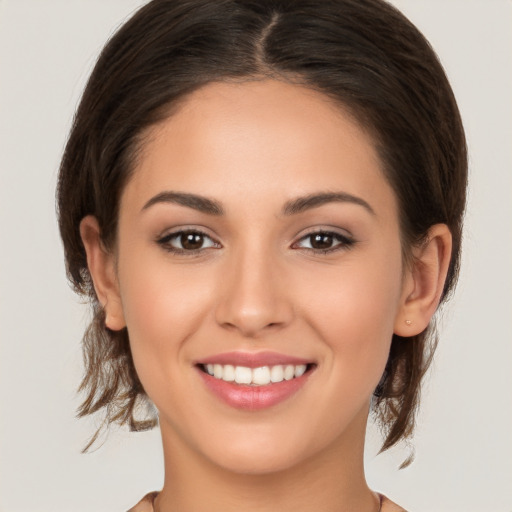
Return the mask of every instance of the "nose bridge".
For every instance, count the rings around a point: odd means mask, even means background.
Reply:
[[[217,308],[217,320],[221,325],[239,330],[243,335],[254,337],[267,328],[282,326],[289,322],[291,318],[292,308],[286,296],[285,291],[279,284],[283,276],[279,276],[280,268],[278,255],[265,244],[256,243],[252,242],[241,244],[235,248],[226,262],[226,271],[223,277],[223,281],[221,298]]]

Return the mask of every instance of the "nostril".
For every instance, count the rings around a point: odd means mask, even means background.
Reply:
[[[215,308],[215,318],[218,324],[227,329],[235,329],[247,337],[256,337],[260,331],[274,330],[289,323],[293,316],[293,301],[279,276],[275,275],[276,265],[265,256],[261,261],[251,253],[252,259],[248,260],[241,255],[239,259],[232,261],[229,271],[218,285],[217,302]],[[269,268],[275,269],[270,272]]]

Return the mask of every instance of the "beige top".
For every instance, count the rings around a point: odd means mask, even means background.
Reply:
[[[151,492],[144,497],[139,503],[132,508],[126,512],[154,512],[154,508],[153,504],[158,492]],[[380,494],[382,501],[380,512],[406,512],[405,510],[391,501],[386,497]]]

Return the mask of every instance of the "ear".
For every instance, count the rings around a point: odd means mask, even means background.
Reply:
[[[108,328],[114,330],[120,330],[126,326],[124,317],[115,268],[115,259],[113,254],[106,250],[101,240],[99,224],[97,220],[94,216],[90,215],[83,218],[80,224],[80,233],[87,257],[87,262],[89,271],[92,278],[97,297],[104,309],[106,318],[105,323]]]
[[[401,304],[395,320],[394,333],[401,336],[407,337],[419,334],[427,327],[438,306],[444,286],[450,262],[452,246],[452,238],[448,226],[444,224],[436,224],[429,229],[426,242],[413,250],[413,256],[411,266],[406,272],[402,293]]]

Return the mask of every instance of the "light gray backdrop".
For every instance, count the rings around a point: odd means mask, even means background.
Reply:
[[[87,313],[70,291],[64,277],[63,257],[54,214],[54,191],[57,168],[75,106],[97,54],[111,33],[143,0],[0,0],[0,455],[0,512],[125,511],[145,493],[162,485],[162,461],[158,431],[138,434],[114,431],[101,449],[87,456],[78,453],[95,425],[94,420],[74,420],[74,413],[79,401],[75,394],[81,372],[80,340]],[[408,451],[404,448],[376,457],[376,434],[370,430],[367,468],[369,483],[414,512],[512,512],[512,222],[512,2],[508,0],[393,0],[429,38],[444,63],[458,99],[467,130],[471,167],[471,185],[462,276],[457,294],[444,315],[441,344],[425,391],[415,444],[416,462],[404,471],[395,469]]]

